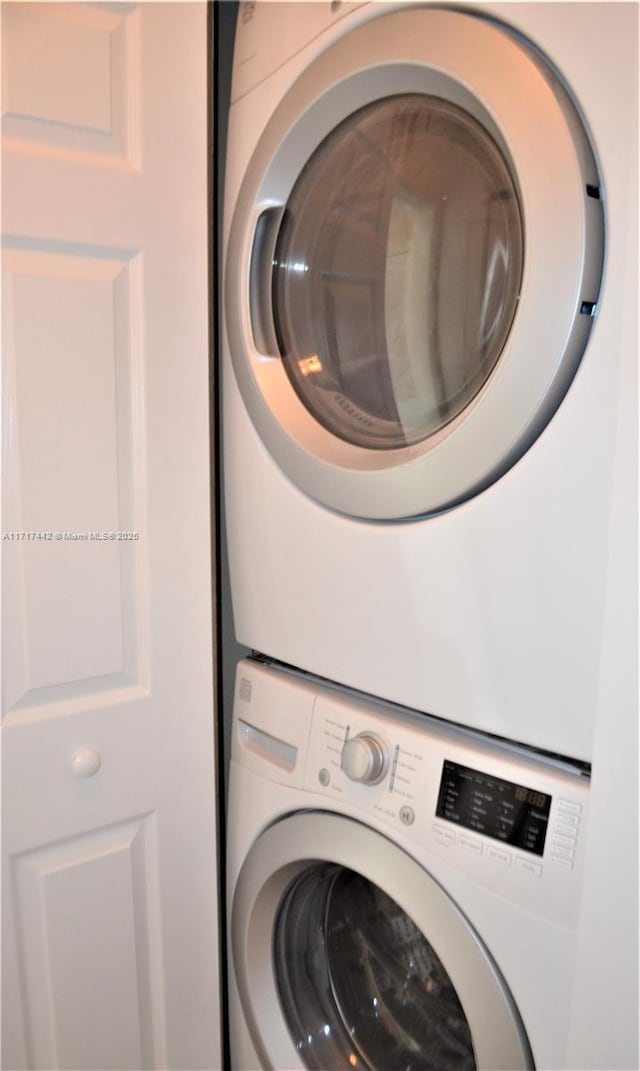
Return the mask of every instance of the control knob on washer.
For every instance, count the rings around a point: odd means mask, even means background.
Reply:
[[[343,748],[341,756],[341,768],[350,780],[370,785],[374,785],[380,782],[385,775],[388,763],[388,758],[385,746],[378,736],[369,732],[363,732],[347,740]]]

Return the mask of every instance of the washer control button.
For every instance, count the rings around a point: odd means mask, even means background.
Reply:
[[[488,845],[486,849],[486,853],[489,858],[503,865],[507,866],[511,866],[512,857],[511,853],[504,849],[493,845]]]
[[[542,866],[532,860],[516,857],[515,864],[517,869],[531,876],[538,877],[542,876]]]
[[[574,842],[577,838],[578,834],[578,828],[563,824],[556,824],[553,828],[553,835],[565,836],[571,838]]]
[[[436,840],[441,844],[448,847],[456,842],[456,834],[454,830],[449,828],[438,825],[433,825],[433,833]]]
[[[364,732],[348,739],[342,749],[341,762],[341,767],[349,780],[369,785],[378,784],[383,778],[386,772],[388,764],[388,756],[384,743],[376,734],[369,732]]]
[[[577,829],[579,822],[579,816],[575,814],[572,814],[562,811],[557,816],[557,822],[567,826],[571,826]]]
[[[400,808],[399,814],[401,822],[406,825],[409,826],[413,824],[415,819],[415,814],[413,810],[410,806],[405,805]]]
[[[330,772],[325,768],[321,768],[318,774],[318,779],[320,783],[323,787],[327,787],[330,783]]]
[[[573,860],[575,853],[574,849],[552,843],[550,850],[551,857],[558,857]]]
[[[579,815],[582,810],[582,806],[575,802],[562,799],[558,799],[558,810],[568,814]]]
[[[464,848],[477,854],[482,854],[483,848],[483,843],[476,838],[470,836],[465,833],[461,833],[458,839],[460,845]]]
[[[558,856],[552,854],[551,858],[551,862],[570,869],[574,866],[573,860]]]
[[[575,834],[573,837],[561,835],[555,830],[552,835],[552,844],[563,846],[569,848],[575,848],[577,841]]]

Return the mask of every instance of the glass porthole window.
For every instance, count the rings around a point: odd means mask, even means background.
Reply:
[[[523,219],[515,182],[506,158],[483,126],[461,107],[438,97],[414,93],[391,97],[362,108],[343,121],[319,146],[301,173],[288,199],[275,250],[272,297],[276,332],[286,374],[305,407],[326,429],[352,445],[373,449],[392,449],[421,442],[444,427],[472,402],[494,369],[510,331],[520,294],[524,248]]]
[[[398,1069],[405,1071],[475,1071],[476,1066],[469,1025],[450,977],[427,938],[398,904],[375,884],[347,868],[322,863],[305,871],[290,887],[280,909],[275,928],[274,963],[283,1012],[297,1051],[306,1067],[320,1071],[327,1068]]]

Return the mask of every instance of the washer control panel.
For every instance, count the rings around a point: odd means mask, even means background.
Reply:
[[[494,742],[477,734],[406,712],[385,713],[374,704],[347,703],[330,693],[316,695],[307,755],[305,781],[307,789],[334,799],[338,808],[373,818],[434,856],[502,894],[515,896],[525,906],[546,914],[560,922],[574,924],[578,898],[584,821],[588,800],[589,782],[577,769],[514,746]]]
[[[504,843],[508,843],[534,855],[542,856],[547,833],[552,797],[548,793],[489,774],[445,759],[436,808],[436,816],[457,825]]]
[[[232,759],[268,785],[269,799],[277,799],[282,814],[302,808],[329,810],[366,823],[389,836],[427,867],[436,879],[447,880],[452,870],[521,908],[573,929],[578,913],[589,798],[589,780],[576,765],[555,761],[524,748],[327,685],[295,673],[246,661],[240,664],[236,687]]]

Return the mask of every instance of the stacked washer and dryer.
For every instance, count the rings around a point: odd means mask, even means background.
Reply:
[[[239,4],[225,178],[223,406],[226,527],[235,635],[254,654],[238,665],[233,715],[228,817],[230,1039],[234,1071],[361,1068],[367,1071],[565,1068],[573,997],[611,536],[610,504],[619,400],[634,343],[634,184],[636,4],[258,3]]]

